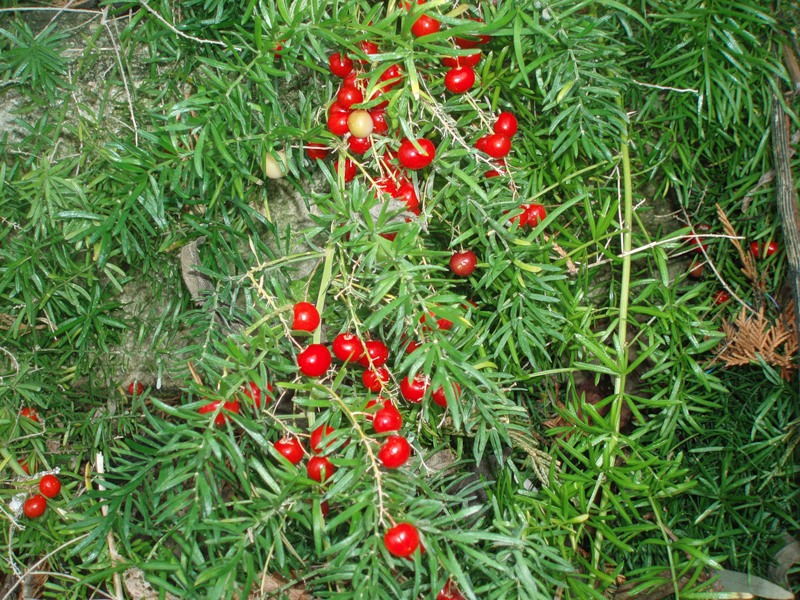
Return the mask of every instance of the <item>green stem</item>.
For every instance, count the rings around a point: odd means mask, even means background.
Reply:
[[[621,410],[624,402],[625,386],[628,367],[628,346],[627,331],[632,257],[633,201],[632,179],[629,146],[629,137],[627,131],[623,134],[621,147],[623,178],[623,196],[624,208],[622,228],[622,275],[620,286],[619,320],[618,329],[619,351],[617,358],[618,370],[614,385],[614,398],[611,409],[611,418],[615,434],[619,434]],[[622,99],[618,96],[618,103],[622,106]]]
[[[628,368],[628,348],[627,331],[632,257],[633,201],[632,179],[629,146],[629,135],[626,129],[620,139],[623,180],[623,220],[621,224],[622,232],[622,275],[620,285],[617,367],[617,372],[614,382],[614,395],[610,412],[610,417],[613,430],[605,445],[602,467],[592,497],[592,503],[601,491],[606,479],[606,471],[614,468],[619,440],[620,424],[622,407],[625,400],[625,387]],[[593,564],[596,569],[600,569],[601,548],[604,536],[599,528],[596,533],[593,548]],[[609,502],[607,493],[601,495],[598,516],[599,521],[604,522],[607,515]],[[617,104],[624,109],[622,95],[617,95]]]

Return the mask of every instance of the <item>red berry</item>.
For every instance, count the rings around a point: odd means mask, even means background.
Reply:
[[[381,367],[387,362],[389,355],[389,350],[385,343],[378,340],[369,340],[364,345],[365,353],[358,361],[361,366],[367,367],[371,366],[376,367]]]
[[[375,89],[371,95],[369,99],[370,103],[377,99],[383,98],[384,96],[383,91],[379,89]],[[370,109],[384,110],[388,105],[389,101],[385,99],[370,107]]]
[[[485,135],[477,139],[474,145],[475,148],[483,152],[486,152],[488,139],[489,139],[490,135]]]
[[[321,344],[311,344],[297,356],[297,363],[300,370],[304,375],[311,377],[319,377],[325,374],[330,366],[332,361],[331,354],[327,347]]]
[[[420,346],[420,343],[414,340],[410,340],[408,344],[405,349],[406,354],[410,354],[417,350]]]
[[[371,409],[376,406],[380,405],[380,409],[381,408],[389,406],[394,407],[391,401],[379,396],[379,397],[369,400],[366,405],[365,409],[367,413],[365,418],[369,421],[372,421],[374,416],[372,413]],[[379,409],[375,409],[376,413]]]
[[[238,414],[240,413],[240,404],[238,400],[226,401],[225,402],[218,400],[202,406],[198,409],[198,414],[205,414],[215,412],[222,403],[222,410],[215,416],[214,421],[215,425],[222,427],[228,419],[228,418],[224,411],[229,411]]]
[[[414,526],[408,523],[399,523],[387,531],[384,536],[384,545],[391,555],[398,557],[408,557],[418,548],[420,543],[418,531]]]
[[[26,407],[20,410],[20,416],[29,418],[31,420],[36,422],[40,422],[38,416],[38,412],[32,408]]]
[[[750,251],[754,258],[761,259],[774,255],[779,249],[777,242],[771,240],[771,241],[760,244],[754,241],[750,245]]]
[[[271,384],[267,383],[268,394],[264,394],[262,390],[255,381],[251,381],[242,388],[243,394],[252,400],[256,408],[260,408],[261,406],[262,394],[264,397],[264,402],[265,406],[271,402],[274,389]]]
[[[26,500],[23,506],[23,510],[25,515],[30,518],[37,518],[44,514],[47,504],[46,498],[40,494],[36,494]]]
[[[354,71],[343,78],[342,85],[344,87],[358,87],[359,74]]]
[[[364,355],[364,346],[357,336],[346,332],[338,334],[332,343],[333,354],[340,360],[344,362],[347,361],[356,362]]]
[[[704,267],[704,262],[693,262],[689,269],[688,275],[691,279],[698,280],[702,278]]]
[[[446,74],[444,80],[445,87],[451,92],[457,94],[461,94],[466,92],[475,84],[475,71],[469,66],[451,68]]]
[[[545,208],[543,205],[534,203],[535,204],[530,204],[522,205],[520,208],[524,210],[524,216],[520,220],[520,226],[527,226],[533,228],[546,218],[547,213]]]
[[[730,300],[730,296],[728,292],[724,290],[718,290],[713,296],[713,305],[720,305]]]
[[[390,379],[390,372],[384,367],[377,367],[375,368],[367,368],[362,374],[362,382],[370,391],[377,392],[381,391],[382,389]]]
[[[484,173],[484,175],[488,180],[488,178],[492,178],[500,176],[501,174],[498,170],[494,169],[490,169]]]
[[[354,105],[363,102],[363,94],[358,88],[349,86],[343,86],[337,94],[337,102],[346,109],[350,109]]]
[[[372,418],[374,431],[378,433],[383,433],[391,431],[398,431],[402,426],[402,415],[393,405],[385,403],[383,407],[375,412]]]
[[[388,125],[386,121],[386,117],[384,109],[372,108],[369,112],[373,122],[373,133],[381,135],[388,131]]]
[[[302,460],[304,453],[301,442],[296,438],[287,436],[280,440],[274,442],[273,446],[277,451],[294,465],[298,464]]]
[[[300,331],[313,332],[320,324],[320,316],[315,306],[309,302],[301,301],[294,305],[293,310],[293,318],[292,329],[296,331]]]
[[[378,54],[379,52],[378,46],[374,43],[369,41],[362,41],[360,45],[364,53],[369,56],[370,55]]]
[[[337,76],[343,78],[347,76],[353,69],[353,64],[352,60],[338,53],[335,53],[329,56],[329,67],[332,73]]]
[[[489,35],[480,34],[467,38],[455,37],[456,45],[463,49],[473,48],[479,45],[486,44],[492,39]],[[471,20],[479,23],[483,23],[482,19],[475,17],[470,17]]]
[[[502,158],[510,152],[511,146],[511,141],[509,137],[501,134],[491,134],[485,138],[484,147],[480,148],[480,149],[493,158]]]
[[[398,84],[402,81],[402,70],[399,65],[396,64],[391,66],[380,75],[379,81],[386,82],[385,89],[390,89]]]
[[[341,106],[336,100],[330,106],[328,111],[328,115],[340,113],[348,114],[349,115],[352,111]]]
[[[452,68],[461,67],[474,67],[480,62],[481,56],[481,51],[466,56],[448,57],[443,57],[441,61],[444,66]]]
[[[51,474],[43,476],[39,483],[39,490],[42,495],[48,498],[55,498],[60,493],[61,487],[61,482],[57,477]]]
[[[436,600],[465,600],[465,598],[458,589],[455,585],[452,580],[448,580],[444,587],[437,596]]]
[[[324,456],[313,456],[308,460],[307,467],[307,474],[308,478],[321,483],[332,477],[335,472],[335,466]]]
[[[371,137],[365,137],[362,138],[358,137],[352,136],[348,138],[348,145],[350,149],[353,153],[361,155],[368,151],[372,144]]]
[[[443,318],[438,318],[435,322],[438,329],[445,330],[450,330],[454,326],[453,322],[447,319]],[[427,318],[424,314],[420,321],[423,325],[427,322]],[[425,329],[429,330],[432,329],[429,325],[424,325]],[[432,317],[436,317],[432,312],[428,314]]]
[[[412,34],[416,37],[421,37],[438,32],[441,28],[441,23],[437,20],[427,15],[421,15],[412,26],[411,29]]]
[[[392,197],[396,197],[398,190],[396,183],[393,178],[386,176],[388,177],[382,177],[375,179],[374,186],[382,193],[388,194]]]
[[[310,444],[312,451],[316,454],[320,454],[323,450],[321,444],[324,437],[327,442],[324,447],[330,447],[335,442],[334,435],[336,431],[333,427],[325,425],[320,425],[311,433],[310,440]]]
[[[410,381],[407,375],[400,383],[400,391],[402,396],[411,403],[420,403],[429,386],[429,379],[426,375],[418,374]]]
[[[419,214],[419,200],[414,185],[410,182],[405,182],[397,189],[397,193],[393,194],[394,198],[404,202],[408,208],[409,211]]]
[[[447,406],[446,396],[444,388],[440,386],[437,390],[432,393],[432,398],[435,403],[441,407],[446,408]],[[454,398],[457,399],[460,395],[461,389],[459,384],[453,383],[451,388],[453,393]]]
[[[378,457],[385,467],[390,468],[397,468],[406,463],[410,456],[411,448],[405,437],[397,435],[393,435],[388,437],[378,453]]]
[[[128,394],[131,396],[137,396],[141,395],[144,391],[144,385],[138,381],[134,381],[129,384],[128,389]]]
[[[415,140],[422,150],[418,150],[410,139],[404,138],[398,151],[398,159],[401,165],[408,169],[415,170],[421,169],[429,165],[435,159],[435,145],[428,139],[422,138]]]
[[[470,250],[459,252],[457,252],[452,255],[449,263],[450,270],[456,275],[462,277],[467,277],[473,273],[476,267],[477,262],[477,258],[474,252]]]
[[[511,112],[501,112],[498,116],[493,127],[494,134],[504,135],[510,138],[517,132],[518,124],[516,117]]]
[[[28,466],[27,462],[23,461],[19,463],[19,465],[21,469],[25,474],[30,475],[30,470]]]
[[[335,135],[341,136],[349,132],[348,120],[349,118],[349,113],[339,112],[335,112],[330,114],[327,120],[327,128]]]
[[[318,160],[326,158],[330,150],[325,145],[318,143],[313,143],[313,142],[306,145],[305,149],[307,156],[313,160]]]
[[[355,163],[350,159],[346,157],[343,164],[343,177],[345,183],[350,182],[356,175],[357,171],[357,167]],[[339,169],[340,161],[338,160],[334,162],[334,169],[335,173],[339,174]]]

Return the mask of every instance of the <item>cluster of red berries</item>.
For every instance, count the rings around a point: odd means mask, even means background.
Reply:
[[[331,345],[332,352],[324,344],[311,344],[297,355],[297,365],[302,374],[309,377],[320,377],[326,374],[332,363],[333,356],[346,365],[356,365],[363,367],[362,382],[370,391],[378,393],[385,391],[391,375],[386,365],[390,355],[389,349],[383,341],[371,339],[364,341],[348,331],[336,335]],[[411,447],[407,439],[399,433],[403,425],[402,414],[391,400],[379,396],[366,404],[366,420],[371,422],[375,434],[388,434],[377,452],[377,458],[385,468],[394,469],[401,467],[410,459]],[[323,454],[340,436],[340,432],[328,425],[320,425],[310,434],[310,446],[313,453],[306,466],[307,477],[322,484],[334,474],[336,466]],[[384,540],[387,550],[395,556],[408,557],[419,545],[419,535],[415,527],[408,523],[400,523],[387,531]],[[420,403],[428,391],[430,380],[426,375],[418,374],[412,378],[407,376],[399,383],[400,395],[410,403]],[[273,444],[275,449],[293,464],[298,464],[306,453],[300,440],[293,436],[287,436]],[[315,307],[306,303],[299,303],[302,313],[309,313],[308,322],[316,328],[321,321]],[[431,396],[434,402],[443,407],[447,407],[447,397],[444,387],[439,387]],[[450,392],[455,400],[460,393],[460,386],[452,383]],[[406,351],[413,351],[418,346],[412,341]],[[443,327],[453,326],[451,322],[441,319]]]
[[[763,260],[777,253],[779,249],[778,243],[772,239],[767,242],[760,243],[756,241],[750,242],[749,249],[751,254],[755,260]],[[698,233],[705,233],[711,230],[711,226],[704,223],[695,226],[695,232],[689,238],[691,246],[691,251],[697,254],[702,255],[708,251],[709,245],[705,242],[705,238]],[[695,259],[690,266],[688,273],[689,277],[693,279],[698,280],[702,277],[704,264],[702,259]],[[724,289],[719,289],[712,295],[712,305],[718,306],[728,302],[731,298],[730,294]]]
[[[342,84],[328,110],[327,127],[334,134],[345,138],[349,152],[355,155],[363,155],[373,146],[374,136],[384,136],[389,130],[385,109],[389,102],[381,97],[402,82],[403,74],[400,65],[391,65],[379,75],[377,87],[369,93],[369,99],[365,102],[368,91],[368,75],[361,70],[362,61],[358,61],[359,67],[352,59],[335,52],[329,58],[329,67],[332,73],[342,79]],[[433,161],[436,151],[433,142],[425,138],[410,140],[404,137],[396,152],[385,151],[377,161],[378,175],[370,178],[377,193],[384,193],[405,204],[410,213],[419,214],[419,198],[414,184],[398,167],[396,163],[408,170],[418,170],[426,167]],[[356,177],[359,166],[350,158],[346,157],[334,161],[334,170],[341,175],[346,184]],[[306,155],[315,160],[326,158],[330,149],[320,143],[312,143],[306,146]],[[364,41],[361,45],[366,55],[375,54],[379,51],[374,43]]]
[[[33,495],[26,499],[23,505],[23,511],[26,516],[30,518],[37,518],[43,515],[46,510],[48,498],[53,499],[60,493],[61,487],[61,482],[55,475],[49,474],[42,477],[39,483],[39,493]]]
[[[31,495],[23,504],[23,513],[29,518],[37,518],[41,516],[45,513],[47,505],[47,499],[53,499],[60,493],[61,487],[61,482],[55,475],[47,474],[42,477],[38,485],[39,493]],[[23,407],[19,413],[20,417],[29,419],[38,423],[40,420],[36,409],[28,407]],[[30,470],[26,462],[21,462],[20,467],[26,474],[30,475]]]

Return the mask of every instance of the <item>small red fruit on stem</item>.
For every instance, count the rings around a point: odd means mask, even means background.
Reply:
[[[446,394],[444,388],[440,386],[437,390],[432,393],[432,398],[435,403],[443,408],[447,408]],[[456,400],[460,396],[461,390],[460,385],[456,383],[452,383],[452,388],[453,396]]]
[[[512,218],[512,220],[519,219],[519,226],[534,228],[542,221],[546,218],[547,213],[545,208],[543,205],[534,203],[535,204],[524,204],[520,206],[521,214]]]
[[[36,422],[40,422],[40,419],[38,417],[38,413],[34,408],[26,407],[20,410],[20,416],[29,418],[31,420]]]
[[[324,145],[320,143],[311,142],[306,145],[305,150],[308,157],[313,160],[320,160],[326,158],[330,150]]]
[[[319,377],[325,374],[330,366],[332,361],[331,354],[327,347],[321,344],[311,344],[302,352],[297,357],[297,363],[300,370],[304,375],[311,377]]]
[[[420,403],[430,384],[429,379],[425,374],[417,374],[411,381],[407,375],[400,383],[400,391],[402,396],[408,401],[412,403]]]
[[[480,149],[490,156],[497,159],[505,157],[511,151],[511,139],[506,135],[494,133],[486,137],[482,147]]]
[[[437,596],[436,600],[465,600],[465,598],[458,589],[452,580],[448,580],[444,587]]]
[[[350,86],[343,86],[337,94],[337,101],[339,105],[346,109],[350,109],[353,105],[362,103],[364,99],[362,93],[358,88]]]
[[[133,396],[138,396],[142,394],[145,389],[143,384],[137,381],[134,381],[129,384],[128,389],[128,395]]]
[[[364,345],[364,353],[357,363],[364,367],[381,367],[387,362],[389,355],[389,349],[381,340],[369,340]]]
[[[399,523],[387,531],[384,536],[384,545],[389,552],[394,556],[404,558],[410,556],[418,548],[420,543],[419,534],[416,527],[408,523]]]
[[[470,250],[457,252],[452,255],[449,262],[450,270],[456,275],[462,277],[467,277],[473,273],[476,267],[477,262],[477,258],[474,252]]]
[[[36,494],[27,499],[23,505],[23,511],[26,516],[30,518],[37,518],[43,515],[46,509],[47,503],[46,498],[40,494]]]
[[[505,135],[510,138],[518,131],[518,123],[516,118],[511,112],[501,112],[498,116],[493,126],[493,130],[495,134]]]
[[[276,441],[273,445],[277,451],[294,465],[298,464],[302,460],[304,453],[301,442],[297,438],[287,436],[280,440]]]
[[[197,412],[200,414],[205,414],[215,412],[221,404],[223,409],[215,416],[214,421],[215,425],[222,427],[228,419],[228,418],[224,411],[229,411],[238,414],[240,413],[240,404],[238,400],[226,401],[217,400],[200,407]]]
[[[356,176],[357,172],[357,167],[355,163],[349,158],[345,158],[342,164],[343,174],[343,178],[345,183],[349,182]],[[338,160],[334,162],[334,172],[338,174],[340,167],[340,161]]]
[[[333,352],[337,359],[344,361],[357,361],[364,355],[364,346],[357,336],[346,332],[338,334],[334,340],[332,346]]]
[[[319,313],[314,305],[308,302],[302,301],[294,305],[293,310],[293,317],[292,330],[299,331],[313,332],[320,324],[321,319]]]
[[[397,435],[392,435],[387,438],[384,444],[379,451],[378,457],[385,467],[393,469],[398,468],[407,462],[410,456],[411,448],[405,437]]]
[[[326,441],[325,447],[331,446],[335,441],[335,435],[336,431],[334,428],[327,425],[320,425],[311,433],[310,440],[310,444],[312,451],[316,454],[320,454],[324,449],[322,446],[322,441],[324,437]]]
[[[353,68],[353,64],[352,60],[338,53],[335,53],[329,56],[329,67],[332,73],[342,79],[352,72]]]
[[[327,126],[328,130],[335,135],[341,136],[349,132],[348,121],[349,113],[341,112],[331,112],[327,120]]]
[[[714,306],[723,304],[730,300],[730,295],[727,291],[723,290],[719,290],[715,292],[712,298]]]
[[[39,483],[39,490],[42,495],[48,498],[55,498],[60,492],[62,486],[60,480],[55,475],[50,474],[43,476]]]
[[[773,255],[777,252],[779,248],[778,244],[773,239],[768,242],[760,243],[755,241],[750,244],[750,251],[754,258],[758,259],[762,259]]]
[[[416,140],[421,150],[417,149],[410,139],[404,138],[398,151],[398,159],[401,165],[412,170],[419,170],[431,164],[435,157],[436,152],[435,145],[429,139],[421,138]]]
[[[414,23],[411,28],[412,34],[416,37],[423,37],[438,32],[441,28],[441,23],[437,20],[427,15],[421,15]]]
[[[402,426],[402,415],[393,405],[389,404],[380,409],[372,416],[373,428],[376,433],[383,433],[391,431],[399,431]]]
[[[329,461],[327,457],[321,456],[312,456],[307,463],[307,474],[308,478],[318,482],[323,483],[327,480],[332,477],[336,470],[333,464]]]
[[[475,72],[471,67],[467,66],[451,68],[445,75],[444,82],[445,87],[451,92],[457,94],[462,94],[471,89],[475,82]]]
[[[376,392],[380,392],[390,379],[390,372],[384,367],[378,367],[374,368],[366,368],[362,375],[362,383],[371,391]]]
[[[443,57],[441,61],[443,66],[452,68],[463,67],[474,67],[480,62],[481,56],[481,51],[466,56],[448,57]]]

